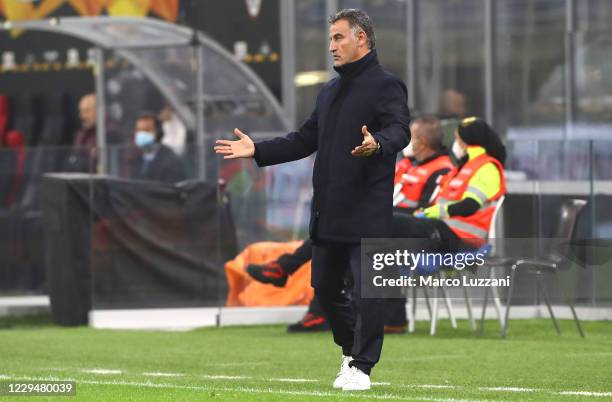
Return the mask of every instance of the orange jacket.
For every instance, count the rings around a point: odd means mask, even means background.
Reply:
[[[401,186],[399,191],[394,198],[393,205],[397,207],[416,209],[419,205],[423,190],[430,177],[435,173],[441,170],[454,168],[448,155],[441,155],[421,165],[416,164],[412,164],[408,158],[403,159],[399,162],[396,170],[395,181],[395,186]]]

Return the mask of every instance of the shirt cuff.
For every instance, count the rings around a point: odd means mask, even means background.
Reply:
[[[375,155],[382,155],[383,153],[383,148],[382,143],[380,140],[380,138],[374,135],[373,136],[378,145],[378,149],[376,150]]]

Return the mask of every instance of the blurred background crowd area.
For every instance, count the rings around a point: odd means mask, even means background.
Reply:
[[[0,3],[0,185],[0,206],[4,223],[0,232],[0,257],[3,261],[0,291],[45,293],[46,244],[41,205],[41,179],[48,172],[87,172],[133,179],[132,161],[135,157],[134,128],[137,117],[145,110],[157,115],[165,135],[164,143],[174,150],[184,165],[186,179],[198,179],[215,186],[222,179],[236,233],[238,249],[261,239],[284,240],[304,238],[309,215],[311,159],[258,171],[251,162],[227,162],[213,156],[211,142],[220,137],[230,138],[232,128],[238,126],[260,138],[275,136],[299,125],[311,112],[316,93],[334,74],[328,52],[327,16],[342,8],[363,8],[374,20],[379,58],[385,68],[407,82],[409,105],[413,114],[435,114],[444,119],[449,140],[459,118],[479,115],[500,133],[508,148],[509,195],[502,221],[506,235],[548,236],[554,226],[557,206],[568,197],[589,199],[588,233],[606,238],[612,235],[612,212],[606,197],[612,193],[612,33],[612,2],[605,0],[267,0],[39,0],[5,0]],[[84,121],[82,98],[94,93],[94,121],[105,123],[102,136]],[[165,25],[95,22],[80,26],[72,18],[112,17],[161,22]],[[89,34],[102,39],[124,38],[140,45],[128,48],[106,47],[86,38]],[[53,18],[45,31],[17,28],[19,22]],[[203,34],[178,45],[158,46],[156,39],[191,36],[195,30]],[[589,277],[586,292],[595,299],[597,279]],[[89,144],[80,143],[79,133],[92,129]],[[72,162],[79,151],[85,151],[84,163],[76,167]],[[62,27],[71,27],[82,34],[69,35]]]

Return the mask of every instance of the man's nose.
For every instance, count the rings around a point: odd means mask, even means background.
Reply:
[[[334,45],[333,41],[330,41],[329,48],[328,47],[329,52],[333,53],[336,49],[335,45]]]

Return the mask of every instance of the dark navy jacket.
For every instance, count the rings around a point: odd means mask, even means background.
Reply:
[[[391,237],[392,197],[396,154],[408,144],[410,137],[406,87],[402,81],[382,69],[374,50],[356,61],[335,69],[340,75],[326,83],[318,95],[315,110],[298,131],[271,140],[255,143],[255,160],[260,167],[301,159],[317,151],[313,171],[313,195],[310,228],[310,236],[316,242],[358,243],[363,237]],[[361,128],[365,124],[381,146],[381,152],[373,156],[362,158],[352,156],[351,151],[363,141]]]

